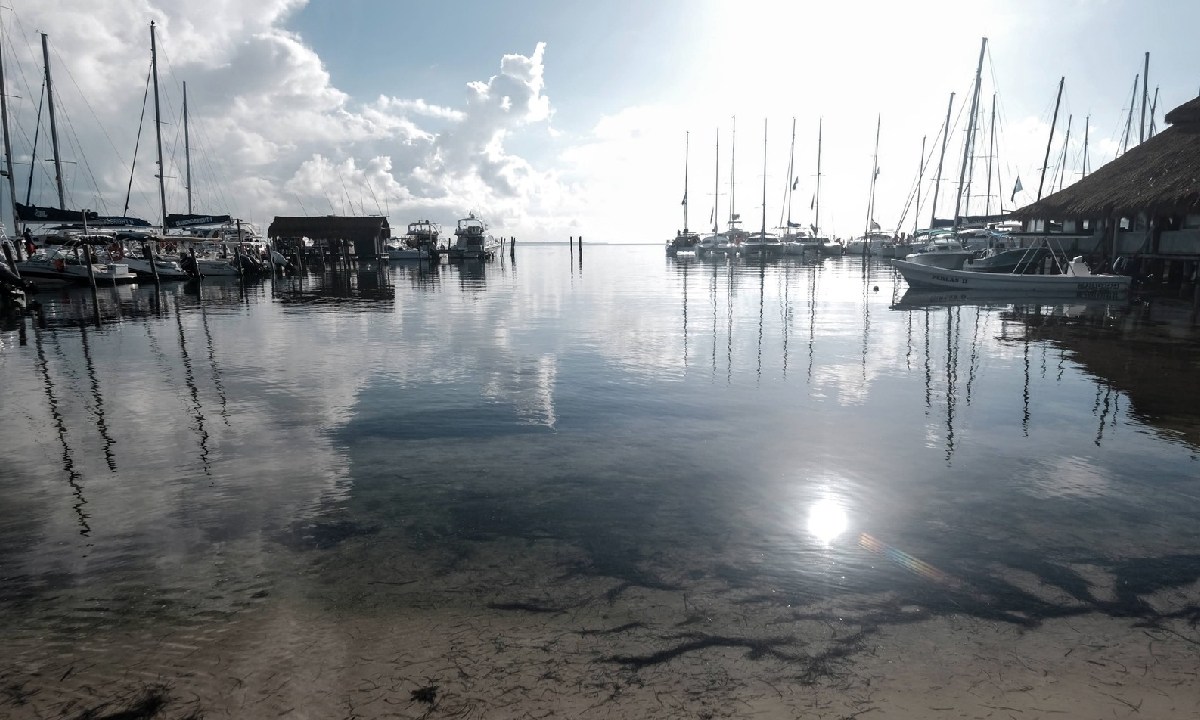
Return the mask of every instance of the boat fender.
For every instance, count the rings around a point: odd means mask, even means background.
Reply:
[[[1114,273],[1123,274],[1127,265],[1127,260],[1125,256],[1119,256],[1114,262],[1112,268]]]

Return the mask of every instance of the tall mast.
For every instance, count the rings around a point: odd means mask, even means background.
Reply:
[[[1140,76],[1135,74],[1135,80],[1131,96],[1130,104],[1124,131],[1122,137],[1120,153],[1127,151],[1131,132],[1132,116],[1136,103],[1136,99]]]
[[[991,115],[989,126],[989,146],[987,162],[987,190],[985,204],[985,216],[990,216],[990,202],[992,187],[992,172],[994,155],[995,133],[996,95],[994,92],[992,100]]]
[[[815,205],[814,226],[815,230],[814,235],[820,236],[819,212],[821,181],[821,166],[822,144],[823,118],[819,118],[818,144],[816,189],[814,201]]]
[[[161,131],[160,106],[157,65],[155,30],[155,24],[152,20],[150,27],[151,33],[152,65],[155,105],[155,125],[156,133],[158,174],[162,219],[162,231],[166,232],[167,210],[165,192],[165,170],[163,161]]]
[[[796,120],[793,116],[791,147],[789,161],[787,181],[787,217],[785,229],[785,234],[791,233],[792,223],[792,202],[795,182],[794,177],[794,156],[795,136]]]
[[[868,237],[872,229],[874,206],[874,198],[876,181],[878,173],[878,152],[881,122],[881,114],[877,118],[877,129],[875,143],[875,149],[873,159],[873,168],[870,188],[866,230],[864,234],[864,238]],[[865,241],[864,246],[864,255],[869,253],[870,243]]]
[[[762,203],[762,218],[761,233],[764,243],[766,235],[766,209],[767,187],[767,118],[764,118],[764,151]]]
[[[187,135],[187,80],[184,80],[184,162],[187,169],[187,214],[192,215],[192,158],[191,141]],[[683,190],[684,198],[688,197],[688,172],[684,171],[684,179]],[[689,223],[684,222],[684,226]]]
[[[1048,166],[1048,161],[1053,139],[1055,127],[1060,106],[1063,87],[1065,83],[1065,75],[1060,80],[1053,117],[1046,149],[1043,166],[1041,170],[1037,200],[1041,200],[1045,174]]]
[[[1088,173],[1088,146],[1090,123],[1090,115],[1087,115],[1085,121],[1085,129],[1082,160],[1081,177],[1086,177]]]
[[[970,112],[967,132],[964,144],[964,153],[960,167],[960,174],[956,200],[955,212],[953,220],[953,229],[957,230],[959,223],[959,218],[962,207],[962,198],[967,177],[967,171],[970,161],[974,136],[976,116],[980,91],[982,67],[987,47],[987,40],[985,36],[982,40]]]
[[[950,130],[949,122],[955,94],[952,92],[948,103],[946,117],[943,127],[942,134],[942,142],[935,180],[933,195],[931,214],[930,228],[932,228],[936,219],[936,212],[937,204],[940,188],[940,181],[943,169],[944,158]]]
[[[1060,163],[1061,172],[1059,190],[1063,189],[1065,183],[1066,167],[1066,163],[1068,155],[1070,134],[1073,118],[1073,114],[1069,114],[1067,127],[1065,135],[1062,159]]]
[[[729,229],[733,229],[737,217],[734,212],[735,208],[735,171],[736,149],[736,116],[732,116],[731,162],[730,168],[731,178],[730,200],[729,209]]]
[[[922,141],[921,152],[919,160],[919,168],[916,192],[916,204],[914,213],[913,234],[916,235],[918,228],[918,221],[921,199],[921,184],[923,179],[924,165],[924,158],[927,136],[923,136]]]
[[[65,209],[65,195],[63,185],[54,107],[50,63],[48,49],[48,34],[41,33],[44,64],[46,92],[49,114],[55,174],[59,204],[59,209]]]
[[[17,207],[17,200],[11,153],[11,147],[8,120],[5,78],[4,73],[2,48],[0,48],[0,123],[3,127],[3,141],[5,157],[5,168],[7,175],[13,214],[13,227],[15,232],[19,232]]]
[[[719,232],[718,208],[719,204],[719,129],[717,127],[716,136],[716,153],[714,177],[714,206],[712,219],[713,221],[713,232],[715,236]]]
[[[1145,51],[1144,68],[1142,79],[1142,84],[1143,90],[1141,108],[1141,118],[1139,132],[1139,143],[1144,142],[1145,138],[1146,112],[1149,101],[1148,82],[1148,74],[1150,53]]]

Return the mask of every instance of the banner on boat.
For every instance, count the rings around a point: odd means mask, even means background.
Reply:
[[[65,210],[53,207],[40,207],[32,205],[24,205],[20,203],[15,203],[17,219],[23,222],[40,223],[60,223],[83,222],[85,219],[90,222],[95,220],[99,216],[94,212]]]
[[[202,225],[222,224],[230,222],[232,219],[230,215],[221,215],[217,216],[188,214],[168,214],[165,225],[168,229],[181,228]]]

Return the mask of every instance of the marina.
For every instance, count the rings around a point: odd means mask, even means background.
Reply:
[[[939,4],[564,3],[543,7],[306,1],[262,5],[59,1],[0,6],[0,637],[0,718],[66,720],[600,718],[1140,718],[1193,720],[1200,702],[1200,98],[1194,94],[1200,5],[1172,7],[1169,21],[1131,2],[992,6],[952,14]]]
[[[857,258],[664,257],[658,244],[583,248],[523,243],[514,255],[486,262],[407,263],[242,281],[235,278],[38,293],[39,311],[0,323],[0,373],[9,423],[1,424],[0,625],[6,639],[0,715],[74,717],[98,707],[112,713],[158,695],[167,717],[306,714],[419,717],[551,712],[582,717],[721,714],[801,715],[816,703],[833,717],[884,707],[893,717],[927,717],[939,707],[1105,715],[1136,705],[1152,717],[1190,717],[1200,698],[1192,682],[1200,558],[1196,557],[1200,427],[1194,370],[1200,346],[1188,301],[1038,299],[912,291],[888,263]]]

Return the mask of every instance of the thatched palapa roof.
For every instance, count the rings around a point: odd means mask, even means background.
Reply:
[[[1098,218],[1112,216],[1131,216],[1143,211],[1155,215],[1200,213],[1200,96],[1174,109],[1165,116],[1172,126],[1135,147],[1071,186],[1016,211],[1013,215],[1022,219]]]
[[[283,217],[277,216],[268,228],[268,236],[273,238],[290,237],[306,237],[316,240],[347,240],[356,242],[362,240],[372,241],[378,239],[386,240],[390,235],[390,228],[386,218],[378,216],[354,217],[339,216]]]

